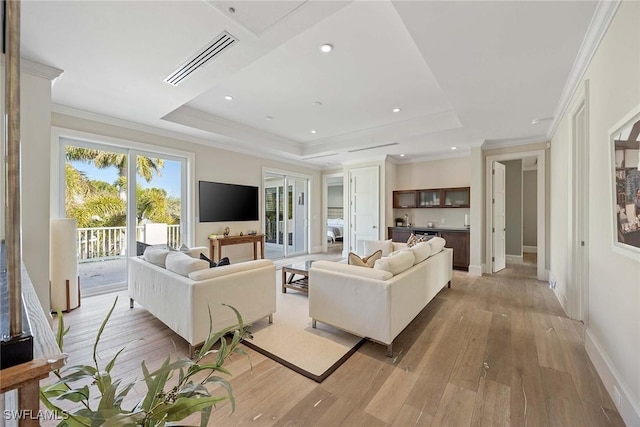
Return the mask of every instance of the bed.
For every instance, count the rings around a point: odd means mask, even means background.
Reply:
[[[338,240],[343,240],[343,230],[344,220],[341,218],[331,218],[327,220],[327,239],[334,243]]]

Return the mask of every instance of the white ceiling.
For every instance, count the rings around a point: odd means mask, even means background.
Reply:
[[[53,101],[59,110],[75,109],[180,133],[207,144],[296,161],[319,167],[332,167],[340,163],[389,155],[396,159],[429,158],[467,154],[473,145],[546,140],[554,120],[532,125],[532,119],[551,117],[555,112],[597,5],[596,1],[354,1],[178,1],[30,1],[22,3],[22,57],[64,70],[53,87]],[[224,30],[239,41],[175,88],[162,80]],[[334,51],[324,54],[319,49],[324,42],[334,45]]]

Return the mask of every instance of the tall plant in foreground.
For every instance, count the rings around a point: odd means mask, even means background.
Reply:
[[[103,367],[98,364],[97,348],[104,329],[117,303],[117,297],[99,329],[93,347],[93,365],[76,365],[54,373],[58,378],[57,382],[40,388],[40,399],[47,408],[55,412],[62,421],[57,426],[120,426],[124,425],[155,426],[174,425],[192,414],[200,412],[200,426],[206,426],[214,405],[228,399],[234,411],[235,403],[230,384],[219,373],[230,374],[222,365],[233,354],[247,355],[244,349],[237,346],[241,341],[250,335],[238,311],[231,306],[227,306],[235,312],[238,324],[212,333],[212,320],[209,312],[210,334],[193,360],[186,358],[171,362],[169,356],[159,369],[150,373],[145,363],[141,362],[142,379],[126,383],[110,375],[123,348]],[[122,407],[124,399],[134,386],[143,379],[147,389],[145,396],[129,410]],[[57,338],[59,347],[63,349],[63,338],[66,333],[62,315],[58,312],[59,324]],[[228,394],[212,397],[207,387],[220,385]],[[55,401],[67,401],[78,409],[67,410],[58,406]]]

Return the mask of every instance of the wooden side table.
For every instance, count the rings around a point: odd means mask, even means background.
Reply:
[[[264,259],[264,234],[256,234],[254,235],[233,236],[223,237],[209,238],[210,244],[210,254],[213,261],[218,262],[222,257],[222,247],[228,245],[232,245],[248,243],[253,243],[253,260],[258,259],[257,244],[260,243],[261,251],[261,258]]]

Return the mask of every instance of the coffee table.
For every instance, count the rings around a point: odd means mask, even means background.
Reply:
[[[286,289],[293,289],[308,294],[308,285],[309,269],[314,260],[307,260],[307,261],[295,263],[283,266],[282,271],[282,293],[286,293]],[[296,274],[302,276],[301,278],[295,279]],[[290,275],[287,277],[287,272]]]

